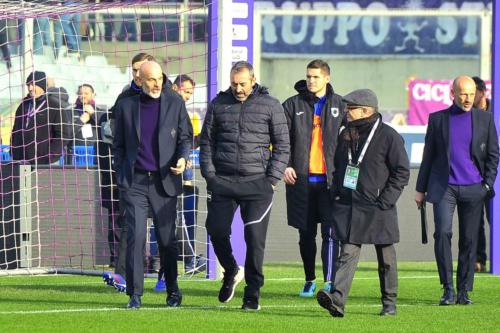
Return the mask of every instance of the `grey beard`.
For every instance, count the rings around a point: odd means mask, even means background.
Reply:
[[[144,93],[150,97],[154,99],[156,99],[160,98],[161,92],[157,95],[159,96],[154,96],[150,91],[146,91],[144,88],[142,89],[143,93]]]

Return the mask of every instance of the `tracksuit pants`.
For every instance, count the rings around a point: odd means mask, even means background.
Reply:
[[[322,239],[321,254],[324,282],[328,281],[332,282],[334,279],[334,273],[335,261],[339,254],[339,242],[334,240],[333,235],[333,228],[327,223],[332,213],[330,199],[326,183],[308,183],[308,200],[307,229],[299,229],[299,247],[304,269],[305,277],[306,282],[316,280],[315,267],[317,248],[316,242],[317,228],[318,223],[321,223],[321,233]]]
[[[264,285],[263,263],[265,243],[274,191],[270,182],[265,178],[244,182],[232,182],[218,177],[207,180],[207,190],[208,194],[207,205],[208,213],[206,227],[217,257],[226,274],[232,275],[237,271],[238,266],[234,257],[230,240],[231,226],[236,208],[240,207],[241,215],[244,225],[244,237],[246,244],[245,277],[246,285],[244,298],[258,300],[260,295],[260,288]]]

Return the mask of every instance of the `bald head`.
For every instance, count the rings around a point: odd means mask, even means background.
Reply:
[[[451,94],[454,99],[454,104],[460,108],[465,111],[469,111],[472,109],[474,101],[476,90],[476,86],[474,81],[471,77],[467,76],[458,76],[453,82],[452,91],[451,89]]]
[[[157,63],[153,61],[147,61],[142,64],[139,71],[139,76],[143,92],[153,98],[159,98],[161,94],[161,91],[163,83],[163,74],[161,66]]]

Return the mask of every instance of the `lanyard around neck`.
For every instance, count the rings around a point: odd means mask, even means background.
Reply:
[[[27,118],[25,127],[27,128],[29,126],[30,120],[31,118],[35,116],[36,113],[40,111],[42,107],[46,104],[46,100],[43,100],[41,104],[36,108],[34,108],[34,103],[29,105],[29,108],[27,114],[26,113]]]
[[[378,126],[380,121],[380,117],[375,123],[371,130],[369,135],[367,139],[359,156],[358,160],[356,164],[358,166],[360,165],[363,159],[367,149],[372,139],[376,129]],[[352,154],[350,146],[348,149],[348,154],[349,164],[353,165],[352,160]]]

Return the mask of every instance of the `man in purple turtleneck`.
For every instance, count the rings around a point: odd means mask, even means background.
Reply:
[[[430,114],[425,141],[424,153],[417,180],[415,201],[419,207],[429,200],[433,205],[435,228],[434,238],[435,242],[434,249],[440,279],[444,292],[439,302],[440,306],[454,304],[469,305],[473,303],[468,294],[473,289],[475,256],[480,218],[485,198],[494,196],[493,186],[496,178],[499,158],[498,138],[492,113],[476,110],[473,106],[476,88],[473,78],[466,76],[459,76],[454,80],[451,92],[454,102],[448,109]],[[459,249],[457,273],[457,296],[453,283],[453,265],[451,248],[452,222],[455,206],[458,210],[459,232]]]
[[[151,207],[158,245],[163,254],[160,258],[165,277],[167,295],[166,306],[177,307],[181,305],[182,296],[177,283],[177,261],[178,251],[175,230],[177,196],[182,190],[181,176],[192,148],[192,127],[182,98],[171,89],[162,90],[164,80],[161,66],[153,61],[146,61],[139,69],[142,93],[120,99],[115,106],[115,133],[113,142],[114,166],[117,177],[117,183],[125,210],[125,219],[128,227],[126,265],[126,290],[130,298],[126,308],[136,309],[140,308],[144,284],[143,255],[146,239],[148,211]]]

